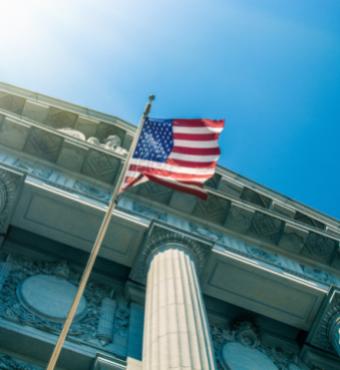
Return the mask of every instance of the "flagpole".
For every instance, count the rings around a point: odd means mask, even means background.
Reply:
[[[117,197],[125,176],[131,158],[134,152],[145,120],[148,116],[155,96],[151,95],[149,98],[139,124],[130,148],[129,153],[120,172],[119,177],[114,187],[109,205],[99,230],[84,271],[81,278],[78,289],[60,334],[51,356],[46,370],[54,370],[62,349],[71,325],[76,314],[80,300],[83,294],[94,265],[97,256],[107,231],[116,202]]]

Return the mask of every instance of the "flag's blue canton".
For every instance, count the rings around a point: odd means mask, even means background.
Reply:
[[[152,161],[161,162],[165,162],[172,151],[173,145],[172,120],[164,120],[146,119],[141,133],[138,141],[136,149],[134,153],[133,158]]]

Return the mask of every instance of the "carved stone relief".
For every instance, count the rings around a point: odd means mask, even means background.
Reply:
[[[296,353],[288,353],[279,348],[269,347],[261,343],[259,334],[255,326],[249,322],[242,322],[226,329],[220,328],[212,325],[211,330],[214,347],[217,369],[222,370],[310,370],[298,357]]]
[[[52,275],[42,274],[38,274],[27,278],[17,287],[17,294],[20,301],[24,307],[42,317],[45,317],[49,320],[57,322],[63,322],[66,318],[74,297],[78,288],[63,277]],[[77,313],[75,319],[85,315],[87,306],[86,298],[82,297],[80,301]]]
[[[281,235],[284,224],[281,220],[259,212],[255,212],[252,221],[251,226],[249,232],[254,235],[262,239],[270,242],[275,244],[278,242]]]
[[[44,368],[34,365],[28,363],[3,353],[0,353],[0,369],[22,370],[41,370]]]
[[[340,244],[334,240],[329,238],[318,234],[313,232],[310,232],[305,242],[305,246],[301,254],[308,256],[314,256],[319,258],[322,262],[328,263],[332,257],[334,253],[335,248]]]
[[[6,264],[10,264],[11,268],[10,272],[4,275],[4,281],[0,297],[0,317],[18,324],[33,327],[37,329],[55,334],[59,333],[73,298],[81,274],[73,269],[63,262],[35,261],[18,257],[10,257]],[[94,281],[90,281],[87,287],[75,320],[71,327],[68,340],[81,343],[107,351],[123,355],[126,350],[130,308],[120,288],[118,289],[115,300],[111,297],[113,287]]]

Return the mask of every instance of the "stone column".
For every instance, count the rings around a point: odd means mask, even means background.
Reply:
[[[143,351],[143,370],[207,370],[215,369],[214,357],[207,318],[199,284],[195,262],[195,253],[184,245],[169,242],[153,250],[149,258],[149,268],[147,274],[146,300],[144,324]]]

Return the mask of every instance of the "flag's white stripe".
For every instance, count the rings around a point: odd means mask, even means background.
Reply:
[[[174,142],[174,146],[182,147],[199,148],[213,148],[218,147],[218,141],[210,140],[212,141],[208,141],[188,140],[181,140],[175,139]]]
[[[209,175],[214,173],[215,172],[215,168],[194,168],[178,166],[168,164],[164,163],[146,160],[136,159],[131,159],[130,164],[148,167],[150,168],[166,170],[167,171],[186,174],[203,175]]]
[[[171,159],[176,159],[185,161],[196,162],[203,162],[201,163],[208,162],[214,162],[218,160],[219,156],[220,155],[191,155],[187,154],[175,153],[172,152],[169,156],[168,158]]]
[[[139,176],[141,173],[136,171],[128,171],[130,170],[127,171],[125,176],[127,177],[131,177],[135,178]]]
[[[195,134],[201,134],[218,133],[222,132],[223,128],[213,127],[181,127],[173,126],[173,132],[176,133]]]

